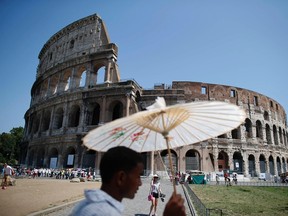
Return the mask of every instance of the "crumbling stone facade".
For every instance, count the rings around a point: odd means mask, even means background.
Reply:
[[[183,81],[175,81],[170,85],[161,84],[155,85],[153,90],[144,89],[134,80],[121,80],[117,63],[118,51],[116,44],[111,43],[103,20],[96,14],[79,20],[65,27],[50,38],[40,52],[36,79],[31,90],[31,104],[25,115],[25,136],[21,148],[21,164],[30,167],[72,168],[86,168],[90,167],[98,169],[101,153],[86,149],[82,144],[81,139],[92,129],[98,127],[102,124],[143,110],[154,102],[157,96],[165,97],[167,105],[196,101],[218,100],[235,104],[241,107],[246,111],[247,119],[242,125],[230,132],[203,142],[178,148],[172,150],[173,162],[176,169],[180,171],[191,170],[201,170],[207,172],[215,172],[228,169],[234,170],[247,176],[257,176],[261,173],[267,173],[274,175],[287,171],[288,157],[287,123],[285,110],[277,101],[259,93],[238,87],[207,83]],[[168,167],[167,150],[155,153],[142,153],[145,160],[145,174],[149,174],[153,171],[157,157],[161,157]]]

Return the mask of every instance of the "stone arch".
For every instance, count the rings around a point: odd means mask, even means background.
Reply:
[[[260,173],[266,173],[267,169],[266,171],[266,159],[264,155],[262,154],[261,153],[259,157],[260,169]]]
[[[79,125],[80,119],[80,106],[76,104],[73,104],[71,108],[69,114],[68,127],[77,127]]]
[[[58,152],[57,148],[54,147],[50,150],[49,155],[49,168],[55,169],[56,167],[57,169],[58,161]]]
[[[220,171],[224,170],[229,169],[229,162],[228,164],[229,159],[228,154],[226,152],[222,151],[220,151],[218,155],[218,159],[217,157],[218,163],[218,170]]]
[[[32,129],[32,133],[35,134],[39,131],[40,125],[40,114],[38,114],[34,117],[36,118],[33,118],[33,124],[32,122],[33,128]]]
[[[85,87],[86,83],[87,71],[85,67],[83,66],[79,68],[75,74],[73,78],[74,79],[75,87],[76,88],[81,87]]]
[[[193,149],[191,149],[187,151],[185,155],[185,160],[186,170],[201,170],[200,165],[201,164],[200,161],[200,156],[199,152]]]
[[[68,70],[64,72],[62,80],[63,89],[64,91],[68,91],[70,88],[71,76],[71,72],[72,71]]]
[[[282,131],[281,127],[279,127],[279,138],[280,144],[283,144],[283,140]]]
[[[124,108],[123,103],[117,100],[115,101],[114,101],[109,105],[108,114],[107,112],[108,116],[106,117],[110,118],[107,120],[112,121],[119,118],[123,117]]]
[[[87,150],[89,151],[85,151],[83,155],[82,166],[84,168],[95,168],[96,166],[95,167],[96,157],[96,151],[92,150]]]
[[[238,128],[236,128],[231,131],[232,139],[241,139],[241,130],[239,126]]]
[[[49,87],[51,95],[53,95],[57,93],[58,89],[59,79],[59,75],[53,75],[50,79]]]
[[[255,158],[253,154],[250,154],[248,157],[248,171],[251,176],[252,177],[256,176],[256,169],[255,162]]]
[[[250,119],[246,118],[245,122],[245,126],[246,136],[248,138],[252,138],[253,137],[252,128],[252,123]]]
[[[42,126],[41,131],[47,131],[49,128],[51,116],[51,111],[49,110],[45,110],[45,111],[42,117]]]
[[[273,126],[273,131],[274,143],[275,145],[279,145],[278,139],[277,128],[274,124]]]
[[[269,121],[269,115],[267,111],[264,111],[264,120]]]
[[[94,85],[100,84],[105,82],[105,78],[106,66],[104,62],[97,62],[97,63],[93,65],[93,72],[91,73],[90,86],[91,87],[96,86]]]
[[[53,129],[58,129],[62,128],[63,125],[64,111],[62,107],[59,107],[54,114],[53,128],[52,126]]]
[[[271,131],[270,127],[267,123],[265,128],[266,132],[266,139],[268,144],[272,144]]]
[[[282,173],[281,161],[279,156],[277,156],[276,160],[277,170],[278,174],[277,172],[278,175]]]
[[[48,79],[46,79],[42,82],[41,86],[41,90],[40,97],[43,98],[47,96],[48,88]]]
[[[287,171],[287,165],[284,157],[282,157],[283,171],[285,174]]]
[[[283,134],[282,132],[283,136],[283,143],[286,147],[287,145],[287,141],[285,129],[283,129]]]
[[[40,148],[37,153],[36,166],[37,167],[39,168],[44,167],[45,150],[44,148]]]
[[[237,151],[235,153],[234,151],[233,158],[234,171],[236,171],[238,173],[243,173],[243,157],[241,153],[242,152]]]
[[[264,139],[263,138],[262,124],[261,121],[257,120],[256,123],[256,138]]]
[[[76,151],[74,147],[70,146],[71,147],[68,147],[65,153],[64,158],[65,156],[63,167],[66,168],[73,168],[75,163],[76,155]]]
[[[107,76],[105,76],[106,68],[107,67],[104,66],[100,67],[97,71],[97,79],[96,84],[98,84],[105,83],[106,81],[105,77]]]
[[[274,164],[274,160],[272,155],[270,155],[269,160],[269,167],[270,173],[271,175],[275,175],[274,167],[275,165]]]
[[[90,103],[88,106],[87,121],[87,125],[98,125],[100,122],[101,109],[99,104],[97,103]]]
[[[168,150],[163,150],[160,155],[161,155],[161,157],[166,168],[169,174],[171,172],[170,167],[168,152]],[[171,150],[171,154],[173,170],[175,172],[179,171],[178,170],[178,157],[176,152],[172,149]]]

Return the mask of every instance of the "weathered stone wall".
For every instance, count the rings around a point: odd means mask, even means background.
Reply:
[[[129,115],[143,110],[154,102],[157,96],[165,97],[167,105],[197,101],[219,100],[235,104],[245,110],[247,117],[246,121],[236,129],[232,131],[204,142],[173,149],[173,162],[178,170],[183,172],[188,169],[197,169],[207,172],[215,172],[227,169],[235,169],[246,176],[257,175],[263,171],[274,175],[288,170],[288,150],[286,113],[282,106],[275,100],[259,93],[238,87],[199,82],[181,81],[173,81],[171,85],[159,84],[153,89],[142,89],[135,80],[121,81],[117,62],[118,48],[115,44],[111,43],[103,21],[98,15],[92,15],[77,21],[63,28],[49,39],[43,47],[39,55],[39,64],[36,79],[31,89],[31,104],[25,115],[25,135],[22,146],[21,164],[31,167],[51,167],[51,160],[57,159],[56,168],[66,168],[89,167],[98,168],[101,156],[99,152],[90,151],[83,146],[81,139],[91,130],[115,119]],[[153,171],[153,153],[144,153],[146,175]],[[161,157],[167,162],[167,151],[161,151]],[[69,164],[67,159],[73,155],[73,164]],[[102,73],[104,79],[100,79]]]

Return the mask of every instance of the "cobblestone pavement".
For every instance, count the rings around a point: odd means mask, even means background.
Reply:
[[[147,199],[149,191],[150,185],[150,178],[142,178],[142,185],[139,189],[133,200],[127,199],[123,199],[123,203],[125,206],[125,210],[122,216],[148,216],[149,211],[151,203]],[[172,183],[168,180],[162,179],[161,181],[160,179],[162,191],[166,196],[164,203],[159,198],[158,205],[157,212],[156,212],[158,216],[162,216],[167,201],[170,197],[173,191],[173,187]],[[69,215],[77,202],[70,204],[64,205],[61,207],[55,208],[54,210],[47,212],[44,211],[33,214],[33,216],[46,215],[50,216]],[[183,190],[181,185],[176,185],[177,193],[181,194],[183,198],[185,198]],[[186,215],[191,215],[188,207],[187,202],[185,202],[186,208]]]

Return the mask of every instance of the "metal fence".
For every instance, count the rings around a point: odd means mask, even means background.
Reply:
[[[207,208],[197,196],[192,190],[188,183],[184,183],[183,186],[184,184],[185,189],[189,196],[193,204],[194,205],[190,208],[194,208],[191,212],[193,216],[197,215],[198,216],[222,216],[223,212],[222,213],[222,209],[218,209],[212,208],[214,209],[208,208]]]

